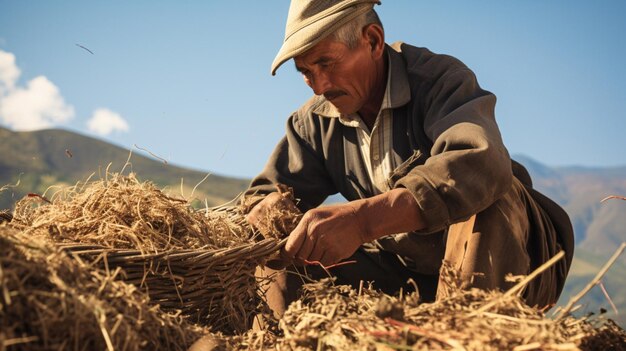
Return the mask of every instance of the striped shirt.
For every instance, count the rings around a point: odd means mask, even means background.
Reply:
[[[357,128],[357,133],[358,141],[363,163],[368,173],[372,188],[379,194],[384,192],[390,190],[388,179],[396,166],[392,152],[393,142],[393,116],[390,93],[391,75],[388,75],[386,87],[381,107],[371,131],[366,124],[357,113],[346,116],[340,116],[340,122],[345,126]]]

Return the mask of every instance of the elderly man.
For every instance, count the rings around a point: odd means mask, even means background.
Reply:
[[[460,272],[464,286],[488,289],[505,289],[511,285],[505,279],[505,274],[522,275],[529,273],[561,250],[565,250],[566,257],[530,283],[523,293],[528,304],[543,306],[555,303],[562,289],[573,255],[573,236],[569,219],[562,209],[533,189],[527,171],[511,160],[501,138],[494,116],[495,96],[479,86],[473,72],[457,59],[403,43],[385,44],[383,27],[373,8],[377,0],[291,0],[284,42],[271,68],[272,75],[282,63],[293,58],[296,68],[315,95],[288,118],[286,136],[278,143],[265,168],[252,182],[243,200],[249,209],[248,221],[259,228],[264,228],[263,221],[272,221],[272,209],[297,206],[304,214],[298,225],[290,232],[282,256],[284,263],[294,263],[285,270],[278,270],[268,294],[269,306],[280,316],[295,298],[302,279],[291,272],[306,263],[317,262],[327,266],[348,259],[356,262],[329,269],[339,283],[358,286],[360,281],[373,282],[374,287],[390,293],[409,288],[408,278],[415,280],[423,301],[433,301],[442,290],[437,291],[439,270],[444,259]],[[339,192],[347,199],[347,203],[318,207],[328,196]],[[276,191],[278,183],[293,188],[296,204]],[[317,279],[328,274],[314,264],[305,269]]]

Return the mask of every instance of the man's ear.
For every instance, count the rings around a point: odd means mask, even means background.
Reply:
[[[383,55],[385,45],[384,38],[384,31],[382,27],[376,24],[368,24],[363,29],[363,33],[364,39],[366,39],[368,43],[373,56],[377,58]]]

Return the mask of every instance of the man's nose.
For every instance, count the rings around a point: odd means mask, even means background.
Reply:
[[[310,85],[316,95],[322,95],[330,89],[332,85],[331,86],[330,80],[329,80],[327,75],[323,73],[319,73],[321,74],[316,74],[310,81]]]

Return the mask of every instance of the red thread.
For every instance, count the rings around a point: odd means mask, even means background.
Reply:
[[[321,262],[317,261],[315,261],[303,260],[303,262],[309,265],[318,265],[323,268],[326,269],[330,269],[341,266],[349,264],[353,264],[357,262],[356,260],[345,261],[334,264],[328,266],[324,266]]]

